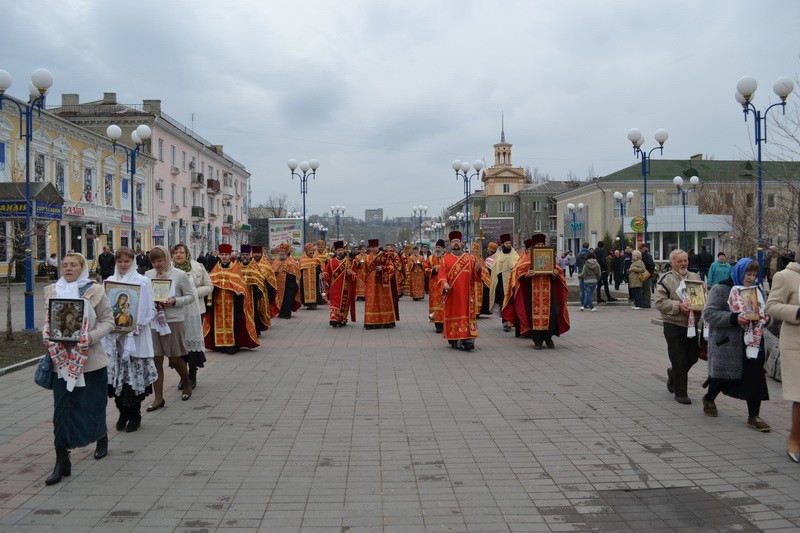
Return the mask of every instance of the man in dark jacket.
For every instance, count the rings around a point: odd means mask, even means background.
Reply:
[[[147,254],[143,252],[140,246],[137,246],[135,258],[138,273],[144,275],[145,272],[153,268],[151,264]]]
[[[702,281],[704,281],[708,275],[709,270],[714,260],[712,254],[707,251],[707,247],[705,245],[701,245],[701,252],[697,255],[699,255],[699,274]]]
[[[104,280],[110,277],[114,274],[115,266],[115,259],[110,247],[106,245],[103,248],[103,252],[98,256],[97,261],[99,273],[103,281]]]
[[[624,257],[623,253],[619,250],[615,250],[613,253],[612,264],[613,281],[614,281],[615,290],[619,290],[620,285],[623,281],[624,277],[623,278]]]
[[[597,303],[604,303],[606,300],[602,300],[602,294],[601,290],[604,286],[605,290],[607,301],[616,301],[610,294],[608,280],[609,275],[607,257],[607,252],[603,241],[599,241],[594,251],[595,256],[601,268],[601,278],[598,282],[597,287]]]
[[[589,242],[583,242],[580,250],[576,257],[575,264],[575,270],[578,274],[581,272],[584,264],[587,259],[590,252],[589,247]],[[582,278],[579,278],[579,294],[583,294],[584,282]]]

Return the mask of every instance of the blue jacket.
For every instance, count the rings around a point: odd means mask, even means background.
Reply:
[[[726,262],[715,261],[710,267],[707,279],[708,286],[710,287],[730,277],[731,269],[731,265]]]

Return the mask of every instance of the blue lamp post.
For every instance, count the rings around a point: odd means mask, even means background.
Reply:
[[[298,163],[295,159],[291,159],[286,163],[290,170],[292,179],[296,176],[300,178],[303,207],[302,215],[303,221],[303,243],[306,244],[306,205],[307,183],[309,177],[315,178],[316,171],[319,166],[319,162],[315,159]],[[302,174],[295,172],[298,166]]]
[[[647,216],[648,211],[647,204],[647,177],[650,173],[650,161],[652,153],[657,149],[663,156],[663,146],[668,137],[668,131],[662,128],[655,131],[654,138],[660,145],[652,149],[648,152],[641,148],[644,143],[644,137],[638,128],[634,128],[628,131],[627,137],[633,145],[634,154],[641,157],[641,171],[643,179],[643,186],[644,190],[643,201],[644,231],[644,242],[649,244],[647,225],[648,227]]]
[[[689,181],[692,187],[688,188],[684,188],[684,179],[680,176],[673,177],[673,182],[682,196],[683,214],[683,250],[688,251],[687,229],[686,212],[687,194],[690,190],[694,190],[700,181],[699,176],[692,176]]]
[[[345,206],[331,206],[330,210],[332,214],[335,218],[336,226],[336,236],[337,240],[340,240],[340,219],[344,214],[345,210]]]
[[[419,246],[423,245],[422,244],[423,234],[423,217],[427,214],[428,208],[427,206],[413,206],[412,209],[414,216],[419,218]]]
[[[471,185],[471,179],[479,176],[484,164],[482,160],[475,160],[472,164],[458,160],[453,160],[452,167],[455,171],[457,179],[462,178],[464,183],[465,205],[464,219],[466,220],[465,227],[465,236],[462,242],[469,243],[469,232],[471,223],[470,212],[470,203],[469,201]],[[469,174],[471,168],[475,169],[475,173]]]
[[[106,131],[106,135],[112,140],[114,151],[118,148],[122,149],[126,154],[126,160],[130,176],[130,182],[129,191],[130,197],[131,225],[129,243],[130,248],[133,249],[135,245],[135,185],[136,159],[137,155],[143,151],[146,141],[151,137],[152,133],[151,128],[144,124],[140,125],[131,133],[131,137],[134,147],[132,149],[118,143],[122,133],[121,128],[117,125],[111,124]]]
[[[53,75],[45,69],[37,69],[31,74],[30,99],[27,104],[22,104],[4,95],[5,91],[11,86],[12,80],[10,74],[4,70],[0,70],[0,111],[4,101],[10,102],[18,108],[19,116],[20,138],[25,140],[25,191],[26,219],[24,244],[25,248],[25,272],[26,288],[24,297],[25,307],[25,331],[34,331],[34,281],[31,242],[33,208],[30,189],[30,147],[33,131],[33,114],[35,109],[39,114],[44,106],[46,93],[53,84]]]
[[[634,196],[634,191],[628,191],[624,196],[621,192],[617,191],[613,193],[613,195],[619,206],[620,212],[620,216],[622,232],[623,237],[620,241],[619,246],[621,252],[624,248],[624,221],[625,215],[626,205],[630,203]]]
[[[577,239],[577,230],[580,224],[577,220],[577,213],[583,211],[584,205],[582,202],[577,205],[577,211],[575,204],[571,203],[567,203],[567,207],[571,215],[572,219],[571,227],[573,235],[573,246],[575,250],[579,250]]]
[[[784,114],[787,96],[793,91],[794,83],[790,78],[782,77],[775,81],[772,89],[781,100],[780,102],[770,105],[763,113],[755,108],[751,101],[753,95],[757,88],[757,81],[752,77],[746,75],[737,82],[737,91],[735,98],[743,107],[744,118],[746,122],[748,115],[751,111],[754,116],[755,142],[757,147],[757,256],[760,273],[763,269],[763,248],[762,243],[763,221],[762,186],[762,143],[767,143],[767,113],[775,107],[780,106]]]

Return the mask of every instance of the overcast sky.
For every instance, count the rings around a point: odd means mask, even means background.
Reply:
[[[141,104],[142,99],[161,99],[163,111],[186,125],[210,140],[248,168],[252,175],[252,203],[257,206],[271,194],[287,193],[290,204],[301,206],[300,183],[291,180],[286,160],[319,159],[317,179],[309,183],[308,212],[320,214],[331,205],[345,205],[348,214],[363,218],[364,209],[383,207],[386,216],[409,216],[414,205],[428,205],[430,215],[463,197],[463,182],[457,182],[451,167],[452,159],[493,161],[493,144],[499,141],[501,112],[505,113],[506,140],[513,144],[512,164],[536,168],[556,179],[607,174],[636,162],[625,133],[639,126],[653,147],[652,133],[661,126],[670,132],[663,157],[681,159],[700,153],[720,159],[739,159],[751,151],[753,130],[733,98],[738,78],[752,74],[760,83],[754,102],[760,109],[776,101],[771,85],[780,75],[795,78],[800,67],[800,1],[720,1],[469,1],[409,0],[175,1],[42,0],[5,4],[0,21],[0,66],[15,78],[10,95],[25,97],[30,73],[38,67],[48,68],[56,78],[47,103],[60,104],[62,93],[79,93],[82,101],[98,100],[104,92],[116,92],[120,103]]]

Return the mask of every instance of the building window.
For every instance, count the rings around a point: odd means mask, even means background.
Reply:
[[[510,184],[503,184],[502,189],[503,189],[503,193],[510,193]]]
[[[164,193],[163,189],[164,185],[164,181],[162,180],[158,180],[159,187],[157,187],[158,195],[158,199],[163,202],[164,200]]]
[[[532,203],[532,211],[535,212],[541,212],[541,201],[537,200],[534,200]]]
[[[682,193],[678,192],[667,193],[667,205],[672,206],[679,206],[683,205],[682,202]]]
[[[176,147],[173,145],[171,145],[171,165],[174,166],[176,165]]]
[[[165,160],[163,158],[164,144],[163,139],[159,139],[158,142],[158,159],[161,161]]]
[[[538,219],[534,221],[534,231],[539,232],[543,231],[542,230],[542,225],[541,220]]]
[[[187,189],[188,188],[184,187],[182,189],[182,204],[185,208],[187,205]]]
[[[193,190],[192,193],[192,206],[198,206],[197,201],[197,191]]]
[[[113,174],[109,173],[106,173],[104,183],[104,193],[105,205],[109,206],[113,206]]]
[[[498,212],[501,213],[505,213],[506,211],[506,202],[504,201],[500,201],[498,204]]]
[[[548,230],[552,232],[557,231],[558,227],[558,223],[557,219],[553,218],[550,218],[548,222]]]
[[[84,188],[83,186],[84,194],[84,198],[90,203],[93,199],[93,170],[90,168],[84,168]]]
[[[175,205],[177,204],[176,199],[176,186],[175,184],[171,184],[171,204]]]
[[[647,216],[654,216],[655,210],[654,212],[655,207],[654,198],[654,193],[648,193],[646,196]]]
[[[40,153],[36,153],[34,159],[34,181],[40,182],[45,180],[45,155]]]
[[[748,208],[752,208],[754,204],[754,197],[753,193],[747,193],[746,198],[746,205]]]
[[[767,196],[767,206],[768,208],[772,208],[776,207],[776,195],[773,193],[769,193]]]
[[[513,213],[515,212],[515,203],[514,201],[510,201],[509,203],[508,201],[508,208],[509,206],[508,212]]]
[[[135,186],[135,191],[136,197],[135,195],[136,210],[143,213],[143,207],[144,185],[141,183],[137,183]]]
[[[186,170],[187,157],[187,154],[184,150],[182,153],[182,169],[185,170]]]
[[[62,160],[56,160],[56,174],[55,185],[60,194],[63,196],[65,195],[65,162]]]
[[[6,146],[4,142],[0,142],[0,173],[3,177],[2,181],[6,181],[9,179],[6,175],[6,166],[5,162],[6,158]],[[0,256],[1,260],[3,256]]]

